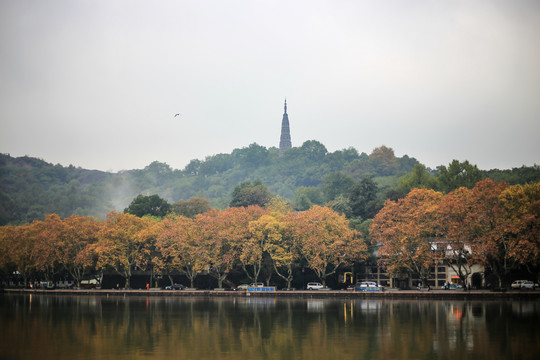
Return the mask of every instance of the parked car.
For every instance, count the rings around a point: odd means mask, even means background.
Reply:
[[[447,283],[441,287],[441,289],[448,290],[457,289],[461,289],[463,285],[451,283]]]
[[[375,282],[367,281],[365,282],[363,282],[357,283],[356,288],[361,288],[359,289],[366,288],[379,288],[383,287]]]
[[[242,284],[235,288],[235,290],[246,290],[249,288],[258,287],[256,288],[264,287],[264,283],[254,283],[250,284]]]
[[[40,289],[53,289],[55,288],[55,284],[51,281],[42,281],[38,284]]]
[[[525,281],[521,283],[521,288],[528,289],[534,289],[535,287],[535,285],[533,281]]]
[[[166,290],[183,290],[187,287],[181,284],[175,283],[175,284],[168,286],[165,287]]]
[[[511,287],[513,289],[519,289],[521,288],[523,283],[527,282],[527,280],[514,280],[516,281],[512,282]]]
[[[315,282],[311,282],[307,284],[306,289],[309,290],[320,290],[324,288],[324,287],[321,283]]]

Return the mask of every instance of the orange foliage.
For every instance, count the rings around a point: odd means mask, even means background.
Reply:
[[[344,216],[339,214],[327,207],[313,206],[310,210],[298,213],[294,217],[294,235],[297,237],[300,244],[300,251],[307,262],[308,266],[314,271],[324,284],[326,277],[335,273],[340,266],[349,264],[353,261],[360,261],[364,259],[367,247],[360,234],[349,228],[348,220]]]
[[[406,197],[396,202],[387,201],[383,209],[378,213],[370,227],[370,233],[376,243],[380,245],[379,250],[380,264],[386,267],[389,273],[398,274],[405,270],[416,274],[425,282],[429,275],[431,266],[438,260],[439,253],[432,251],[432,244],[436,235],[436,227],[438,222],[437,211],[443,195],[432,190],[420,189],[413,189]]]

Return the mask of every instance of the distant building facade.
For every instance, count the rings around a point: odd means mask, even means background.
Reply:
[[[461,281],[455,262],[452,248],[443,241],[433,238],[430,242],[432,251],[441,251],[444,255],[441,256],[437,262],[432,264],[427,282],[431,287],[440,289],[446,284],[458,286],[468,286],[479,289],[486,286],[485,279],[485,267],[479,264],[461,265],[465,268],[461,272],[466,274],[465,284]],[[385,287],[392,288],[406,289],[415,288],[421,280],[418,276],[410,272],[405,271],[399,274],[389,274],[385,268],[372,261],[368,261],[359,267],[356,273],[356,282],[369,281],[373,281]],[[472,252],[470,246],[466,245],[465,248],[468,253]],[[373,255],[378,259],[378,248]]]
[[[292,147],[291,142],[289,122],[287,111],[287,104],[285,99],[284,112],[282,122],[280,142],[279,149],[279,156],[282,156],[286,150],[290,149]]]

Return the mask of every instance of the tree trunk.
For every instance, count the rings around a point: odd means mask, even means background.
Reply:
[[[244,271],[250,280],[252,280],[253,283],[257,283],[258,277],[260,273],[261,268],[260,263],[252,265],[253,269],[253,274],[250,274],[250,273],[247,269],[245,264],[243,263],[242,262],[242,267]]]
[[[290,264],[287,265],[287,275],[288,276],[282,275],[274,262],[274,269],[277,275],[279,276],[287,282],[287,289],[290,289],[293,277],[292,276],[292,268]]]
[[[196,271],[189,265],[185,268],[184,272],[190,281],[190,287],[193,288],[194,288],[194,281],[197,276],[197,271]]]

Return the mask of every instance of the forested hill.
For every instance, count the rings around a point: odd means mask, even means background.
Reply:
[[[354,147],[329,153],[321,142],[312,140],[306,142],[300,147],[290,149],[280,158],[278,148],[268,148],[255,144],[235,150],[230,154],[217,154],[202,160],[193,160],[182,170],[172,169],[166,164],[155,161],[141,170],[132,170],[112,173],[51,164],[39,159],[27,157],[14,158],[6,154],[0,154],[0,225],[24,223],[43,218],[45,214],[55,213],[65,217],[75,214],[103,217],[112,210],[123,211],[136,196],[156,194],[171,203],[197,196],[208,199],[212,207],[223,208],[228,207],[234,187],[242,182],[260,180],[272,193],[296,203],[298,210],[314,204],[322,204],[346,198],[352,185],[369,178],[378,199],[371,199],[381,205],[385,197],[398,197],[425,177],[433,177],[433,172],[420,165],[416,159],[407,156],[395,157],[393,150],[384,146],[374,149],[371,154],[359,153]],[[492,170],[488,176],[498,180],[512,179],[511,183],[530,181],[540,181],[540,171],[538,167],[517,169],[506,171]]]

